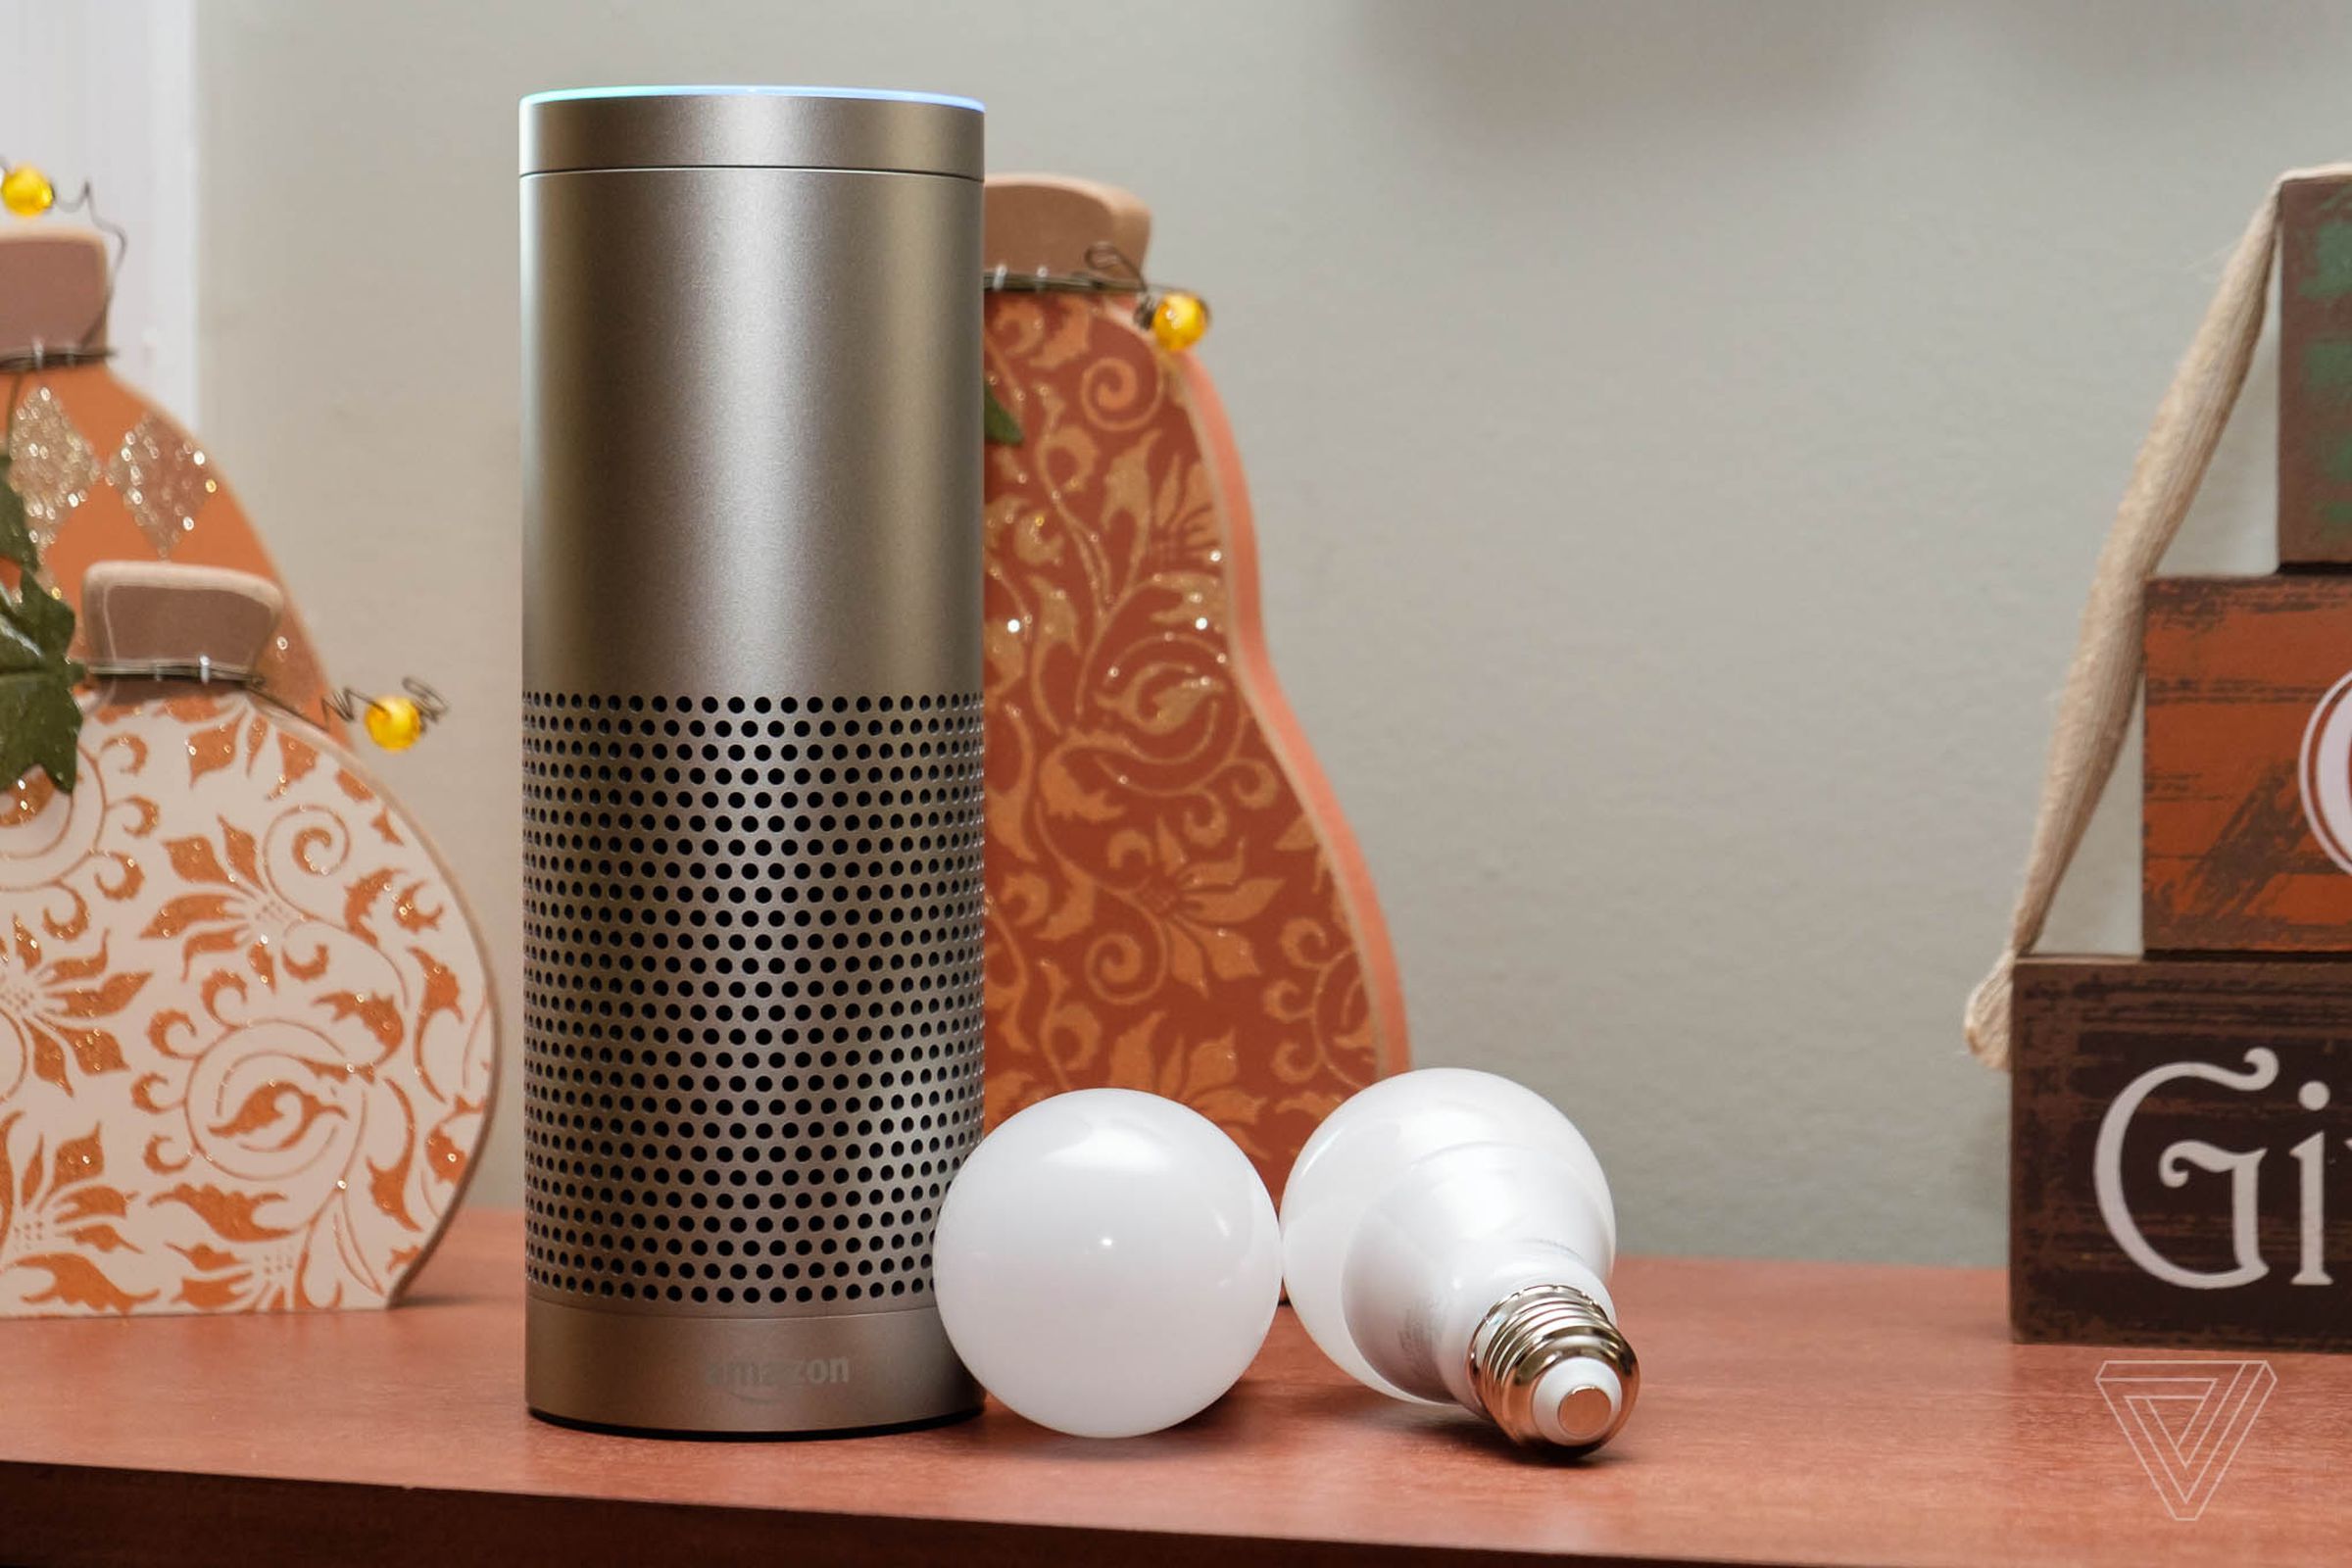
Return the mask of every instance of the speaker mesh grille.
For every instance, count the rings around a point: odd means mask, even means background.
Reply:
[[[767,1315],[833,1312],[929,1298],[933,1223],[946,1184],[979,1133],[982,1102],[983,804],[981,701],[975,694],[870,697],[649,697],[529,692],[524,697],[527,1274],[536,1287],[620,1308]]]

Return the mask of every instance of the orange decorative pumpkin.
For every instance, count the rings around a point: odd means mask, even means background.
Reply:
[[[1022,444],[989,446],[986,472],[989,1114],[992,1122],[1061,1090],[1106,1085],[1157,1092],[1188,1103],[1230,1132],[1277,1192],[1297,1150],[1329,1109],[1365,1083],[1408,1065],[1401,989],[1364,861],[1278,688],[1259,625],[1254,544],[1238,455],[1206,373],[1192,354],[1167,354],[1134,321],[1132,298],[1060,292],[996,292],[986,306],[986,366],[992,392],[1022,425]],[[1019,177],[989,182],[989,260],[1018,272],[1077,270],[1088,241],[1109,238],[1140,266],[1149,217],[1125,194],[1060,180]]]

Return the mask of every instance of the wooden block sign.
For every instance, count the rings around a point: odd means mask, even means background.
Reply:
[[[2278,483],[2279,560],[2286,564],[2352,564],[2352,180],[2330,178],[2288,181],[2279,192],[2279,399]]]
[[[2013,1004],[2011,1318],[2020,1340],[2318,1349],[2352,1349],[2352,962],[2031,957],[2017,965]]]
[[[2292,574],[2258,578],[2161,578],[2149,582],[2146,606],[2146,734],[2143,796],[2143,945],[2149,952],[2352,952],[2352,575]]]

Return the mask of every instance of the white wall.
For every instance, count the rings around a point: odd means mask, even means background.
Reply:
[[[1959,1006],[2004,925],[2057,683],[2093,556],[2140,434],[2231,239],[2274,172],[2347,152],[2352,21],[2326,6],[1152,3],[333,5],[232,0],[200,15],[205,431],[279,556],[339,680],[368,687],[415,671],[456,699],[448,728],[384,770],[457,859],[495,932],[511,1003],[518,1000],[514,110],[519,93],[577,82],[763,78],[920,86],[985,97],[996,167],[1062,170],[1129,184],[1156,209],[1155,270],[1213,300],[1212,364],[1252,469],[1276,661],[1367,848],[1397,938],[1422,1059],[1494,1066],[1554,1093],[1590,1129],[1617,1184],[1632,1248],[1995,1261],[2003,1243],[2006,1085],[1963,1057]],[[2177,564],[2264,566],[2269,491],[2269,361]],[[2068,895],[2062,942],[2135,942],[2132,775]],[[517,1117],[511,1100],[483,1196],[515,1197]]]

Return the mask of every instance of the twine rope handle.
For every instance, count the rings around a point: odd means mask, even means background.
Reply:
[[[2101,551],[2060,700],[2022,887],[2014,906],[2007,945],[1968,1001],[1964,1027],[1969,1048],[1986,1066],[2009,1066],[2012,975],[2017,959],[2039,940],[2053,900],[2117,761],[2137,694],[2142,667],[2142,616],[2145,587],[2189,510],[2242,388],[2262,330],[2278,231],[2278,192],[2288,180],[2352,175],[2352,164],[2287,172],[2273,182],[2225,267],[2215,295],[2154,418]]]

